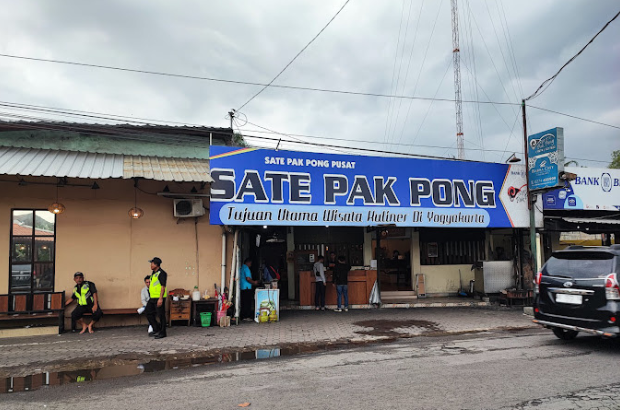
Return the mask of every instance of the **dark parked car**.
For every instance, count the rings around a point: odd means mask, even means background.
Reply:
[[[619,318],[620,306],[620,244],[607,247],[572,246],[562,251],[554,252],[535,279],[537,292],[534,304],[534,322],[552,330],[558,338],[566,340],[574,339],[580,331],[608,338],[620,336]]]

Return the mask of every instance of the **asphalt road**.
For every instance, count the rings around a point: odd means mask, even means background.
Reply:
[[[37,391],[0,395],[0,409],[72,409],[77,408],[100,409],[237,409],[242,403],[251,403],[247,408],[255,409],[523,409],[620,408],[620,341],[581,336],[570,342],[558,340],[547,330],[503,331],[444,337],[421,337],[349,349],[168,371],[46,388]]]

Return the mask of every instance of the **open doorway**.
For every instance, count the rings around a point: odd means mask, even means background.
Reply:
[[[412,291],[411,246],[411,239],[408,228],[388,228],[390,229],[380,231],[382,235],[380,243],[381,247],[377,256],[376,247],[376,239],[373,239],[372,247],[375,259],[379,260],[380,271],[379,273],[381,292],[406,291]]]
[[[278,287],[282,289],[287,289],[288,283],[286,257],[286,227],[264,227],[262,228],[255,228],[248,230],[249,236],[249,244],[250,252],[249,256],[253,259],[252,272],[254,280],[262,280],[262,275],[261,266],[265,264],[274,268],[280,276]]]

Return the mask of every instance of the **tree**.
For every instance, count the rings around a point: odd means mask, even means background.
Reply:
[[[609,168],[616,169],[620,169],[620,150],[616,150],[612,152],[612,160],[610,164],[609,163]]]
[[[235,132],[232,139],[233,145],[243,147],[247,147],[248,145],[245,140],[242,134],[237,132]]]

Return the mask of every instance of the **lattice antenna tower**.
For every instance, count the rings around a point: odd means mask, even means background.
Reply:
[[[459,30],[458,27],[458,7],[457,0],[451,0],[452,30],[453,58],[454,83],[455,93],[456,125],[457,146],[458,158],[460,159],[464,159],[464,140],[463,127],[462,104],[460,65]]]

